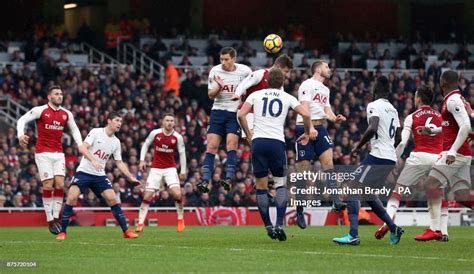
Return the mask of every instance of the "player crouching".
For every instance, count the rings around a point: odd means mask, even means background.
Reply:
[[[116,164],[120,171],[134,184],[140,184],[140,181],[132,175],[123,161],[121,155],[121,147],[120,140],[113,134],[119,131],[122,123],[122,117],[116,112],[112,112],[108,115],[106,128],[95,128],[90,131],[83,143],[79,149],[83,156],[79,166],[70,186],[62,218],[62,229],[56,238],[58,240],[65,240],[70,217],[73,213],[73,207],[76,205],[78,196],[89,188],[93,191],[96,196],[102,195],[110,207],[115,218],[121,226],[124,238],[137,238],[138,235],[129,230],[125,216],[119,204],[117,204],[115,193],[110,182],[105,173],[104,168],[109,158],[113,155]]]

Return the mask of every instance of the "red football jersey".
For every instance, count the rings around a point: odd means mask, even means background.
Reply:
[[[441,153],[443,148],[443,139],[441,135],[422,135],[418,134],[416,128],[421,126],[434,127],[438,128],[442,126],[442,119],[441,114],[429,106],[423,106],[417,110],[410,115],[412,117],[407,117],[407,119],[412,118],[412,124],[411,128],[413,133],[415,144],[413,151],[418,152],[423,152],[437,154]]]
[[[256,91],[269,88],[268,87],[268,81],[267,81],[269,69],[261,69],[261,70],[253,72],[250,77],[256,77],[255,81],[254,79],[254,84],[256,81],[256,84],[248,88],[243,96],[242,101],[245,102],[246,98],[251,94]],[[261,79],[260,77],[261,74]]]
[[[176,168],[175,155],[176,152],[184,151],[185,147],[184,146],[183,137],[178,133],[174,131],[171,135],[166,135],[163,131],[163,129],[156,129],[151,132],[147,139],[148,142],[152,141],[153,147],[153,158],[151,168],[158,168],[162,169],[167,168]]]
[[[449,151],[454,143],[457,136],[459,130],[459,126],[453,115],[451,111],[455,111],[459,108],[464,108],[465,99],[461,94],[459,90],[454,90],[445,96],[443,103],[442,110],[441,114],[442,114],[443,121],[442,125],[443,125],[442,133],[443,139],[443,151]],[[457,152],[460,154],[467,156],[472,156],[471,148],[469,142],[466,140],[462,145]],[[448,108],[448,101],[451,100],[454,106],[454,109],[450,111]]]
[[[37,128],[37,136],[36,151],[37,153],[48,152],[63,152],[62,139],[63,132],[66,125],[70,127],[73,136],[75,140],[79,144],[82,142],[80,134],[71,112],[61,107],[56,110],[47,104],[32,109],[19,119],[18,124],[18,137],[24,134],[24,127],[26,123],[34,120]]]

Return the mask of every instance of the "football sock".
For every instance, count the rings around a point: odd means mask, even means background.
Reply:
[[[237,162],[237,155],[236,150],[232,150],[227,152],[226,174],[226,178],[233,178],[234,176],[235,169]]]
[[[62,189],[56,189],[54,190],[53,199],[53,218],[58,220],[60,213],[63,203],[64,195],[64,190]]]
[[[286,187],[282,186],[283,187],[278,187],[276,190],[276,195],[275,200],[276,204],[277,216],[276,225],[278,226],[282,226],[283,224],[284,219],[287,207],[287,204],[289,199],[289,195],[288,191]]]
[[[206,153],[204,161],[202,168],[203,174],[203,179],[209,182],[211,180],[214,168],[214,165],[215,155],[210,153]]]
[[[111,209],[113,214],[115,218],[119,223],[122,230],[124,232],[128,229],[127,220],[126,222],[125,216],[119,204],[114,204],[116,205],[111,206]]]
[[[140,207],[139,214],[139,224],[144,224],[144,222],[146,218],[150,204],[150,201],[143,200]]]
[[[53,190],[49,190],[43,189],[43,198],[42,196],[44,208],[46,215],[47,222],[49,222],[53,220],[54,219],[53,216],[52,212],[53,206],[52,204],[53,200]]]
[[[177,218],[178,220],[182,220],[183,219],[184,211],[184,206],[182,200],[183,199],[180,199],[175,201],[175,205],[177,209]]]
[[[358,219],[359,215],[360,203],[358,195],[349,195],[347,203],[348,218],[350,223],[350,230],[349,234],[353,237],[358,237]]]
[[[65,232],[66,233],[67,228],[70,221],[70,218],[73,214],[73,206],[69,205],[66,203],[64,206],[64,208],[61,223],[61,232]]]
[[[265,226],[272,226],[272,223],[270,219],[269,210],[269,205],[268,190],[264,189],[257,189],[256,193],[257,203],[258,209]]]

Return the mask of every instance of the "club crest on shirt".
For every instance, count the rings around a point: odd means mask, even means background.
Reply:
[[[171,141],[172,144],[175,144],[176,142],[175,138],[174,140],[173,138]]]
[[[66,120],[67,119],[67,115],[62,115],[63,120]]]

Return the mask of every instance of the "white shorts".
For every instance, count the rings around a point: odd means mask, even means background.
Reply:
[[[429,173],[432,167],[436,162],[439,157],[439,154],[428,153],[424,152],[411,152],[405,163],[405,165],[396,183],[405,186],[411,186],[417,184],[419,181],[421,179]]]
[[[64,153],[48,152],[44,152],[40,153],[35,153],[35,161],[38,168],[38,171],[41,181],[43,181],[54,178],[54,176],[65,176],[65,157]]]
[[[447,152],[444,150],[430,172],[429,175],[437,179],[444,186],[448,186],[452,192],[465,189],[470,189],[471,187],[470,171],[472,156],[466,156],[458,154],[457,153],[454,164],[448,165],[446,164]]]
[[[155,168],[151,168],[146,183],[145,190],[155,191],[160,189],[160,188],[164,187],[163,182],[170,188],[175,187],[180,187],[180,182],[178,174],[176,168],[167,168],[163,169]]]
[[[254,114],[252,113],[248,113],[246,116],[247,123],[250,130],[254,129],[253,128],[254,122]],[[242,138],[246,138],[245,132],[242,129],[241,133],[242,131]]]

